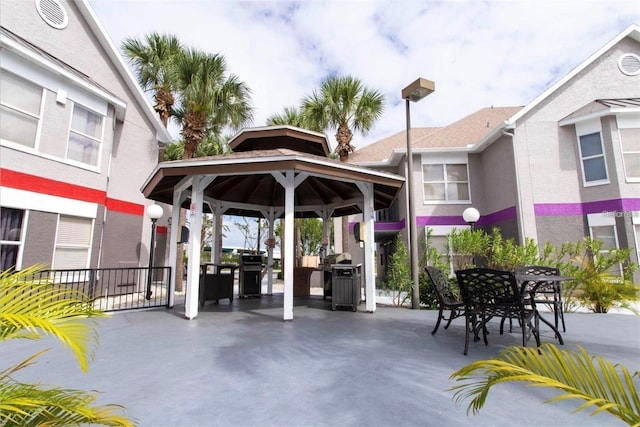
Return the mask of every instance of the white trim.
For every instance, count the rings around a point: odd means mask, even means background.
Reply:
[[[629,107],[625,108],[608,108],[571,118],[564,119],[558,122],[559,126],[576,125],[588,121],[597,120],[606,116],[614,115],[619,118],[630,116],[632,120],[640,114],[640,107]]]
[[[609,184],[610,182],[607,160],[604,144],[602,130],[600,121],[596,119],[593,120],[576,123],[575,127],[577,139],[579,159],[580,163],[583,187],[591,187],[601,185]],[[602,152],[602,159],[604,164],[606,177],[605,179],[587,181],[585,168],[584,164],[585,158],[582,153],[580,137],[598,133]],[[599,158],[599,156],[591,158]]]
[[[167,143],[173,141],[173,138],[164,126],[153,108],[149,100],[138,84],[136,79],[131,71],[125,63],[118,50],[113,43],[90,5],[88,0],[74,0],[74,2],[108,56],[114,66],[123,78],[126,85],[131,91],[135,100],[140,104],[143,112],[152,124],[156,131],[156,139],[162,142]]]
[[[40,211],[96,219],[98,205],[95,203],[81,201],[55,196],[32,192],[6,187],[0,187],[0,199],[2,202],[2,206],[20,209]]]
[[[2,45],[10,51],[27,60],[28,62],[36,64],[49,71],[50,73],[57,74],[70,81],[76,86],[114,105],[120,119],[124,120],[124,112],[127,106],[126,102],[107,92],[96,86],[91,84],[75,75],[64,68],[47,60],[43,57],[25,48],[16,42],[0,34],[0,41]],[[5,68],[7,57],[3,57],[3,68]],[[50,89],[55,92],[56,88]]]
[[[632,24],[610,41],[592,55],[586,60],[572,70],[562,78],[537,97],[523,108],[507,120],[508,125],[513,125],[521,118],[536,107],[548,97],[563,86],[570,80],[590,65],[615,45],[628,36],[639,42],[640,42],[640,26],[636,24]]]
[[[612,215],[606,212],[601,213],[587,214],[587,221],[589,227],[604,226],[615,226],[615,215]]]

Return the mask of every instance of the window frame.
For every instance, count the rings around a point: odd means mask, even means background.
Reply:
[[[0,233],[0,246],[18,246],[17,250],[15,264],[14,266],[15,270],[20,270],[22,267],[22,262],[26,232],[26,227],[28,220],[28,210],[6,206],[4,207],[0,207],[0,211],[6,209],[10,209],[22,212],[22,218],[20,226],[19,240],[2,240],[2,236]],[[0,271],[2,271],[2,265],[0,265]]]
[[[0,107],[4,107],[14,113],[36,120],[36,127],[33,146],[25,145],[8,139],[0,138],[2,145],[6,145],[21,150],[31,152],[38,152],[40,143],[45,101],[46,95],[46,91],[44,87],[30,80],[24,78],[3,68],[1,74],[5,76],[9,76],[14,79],[19,80],[40,90],[40,100],[37,115],[4,102],[0,98]]]
[[[95,225],[95,221],[94,218],[63,214],[58,214],[58,218],[56,226],[56,233],[54,241],[54,246],[51,263],[53,269],[84,269],[89,268],[90,264],[93,237]],[[84,220],[88,221],[89,230],[86,244],[76,244],[60,243],[59,240],[61,236],[61,228],[60,226],[63,218],[68,218]],[[79,249],[86,250],[86,256],[85,265],[82,267],[61,267],[58,265],[59,259],[58,261],[59,250],[63,250],[65,249]]]
[[[616,222],[616,216],[615,212],[602,212],[604,213],[592,214],[587,214],[587,220],[589,236],[594,241],[594,228],[599,228],[610,227],[613,231],[613,236],[615,243],[615,248],[603,248],[599,253],[609,253],[611,249],[620,249],[618,233]],[[622,277],[623,272],[623,268],[622,264],[618,264],[617,273],[620,275],[617,277]]]
[[[94,170],[99,170],[101,163],[104,144],[105,130],[106,116],[95,110],[80,103],[75,101],[71,101],[72,106],[69,121],[66,147],[65,152],[65,161],[78,166]],[[79,160],[73,159],[69,157],[69,152],[71,145],[71,135],[73,134],[88,139],[97,143],[96,165]],[[73,129],[73,121],[76,108],[79,108],[97,116],[101,118],[99,137],[99,139],[93,136],[78,130]]]
[[[578,151],[580,158],[582,173],[583,185],[586,187],[601,185],[610,183],[609,177],[609,173],[607,165],[607,160],[602,137],[602,131],[587,133],[578,136]],[[588,181],[586,175],[585,161],[590,160],[594,160],[596,159],[602,159],[602,164],[603,162],[606,177],[604,179],[600,179]],[[589,156],[584,156],[582,152],[582,138],[592,135],[598,135],[601,150],[601,154]]]
[[[468,158],[463,157],[450,158],[430,158],[426,161],[421,162],[422,196],[423,205],[444,204],[467,204],[471,203],[471,184]],[[458,166],[463,165],[466,170],[467,177],[466,186],[467,184],[468,199],[462,199],[448,200],[448,185],[452,183],[458,184],[466,182],[464,181],[449,181],[447,178],[447,165],[454,165]],[[445,199],[439,199],[435,200],[426,198],[425,185],[432,183],[444,183],[444,193]],[[425,172],[425,166],[443,166],[443,181],[426,181]]]
[[[640,145],[636,150],[626,151],[623,138],[623,134],[628,131],[640,133],[640,129],[637,124],[640,120],[640,114],[636,113],[631,114],[620,114],[616,115],[616,122],[618,131],[619,144],[625,179],[625,182],[630,183],[635,183],[640,182],[640,175],[631,177],[628,174],[627,162],[624,155],[631,155],[636,156],[640,159]]]

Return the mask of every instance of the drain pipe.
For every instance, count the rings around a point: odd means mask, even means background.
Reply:
[[[521,194],[522,196],[521,182],[518,165],[514,137],[514,133],[507,131],[505,127],[502,130],[502,134],[511,138],[512,146],[513,161],[515,170],[516,184],[516,197],[517,225],[519,236],[520,243],[524,243],[524,217],[522,209],[522,201]]]

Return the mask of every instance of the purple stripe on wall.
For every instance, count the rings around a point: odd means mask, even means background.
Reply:
[[[393,222],[374,222],[374,231],[400,231],[405,228],[405,220]],[[348,226],[350,232],[353,232],[356,222],[350,222]]]
[[[534,205],[535,216],[570,216],[613,211],[635,211],[640,210],[640,198],[630,198],[626,199],[615,199],[600,201],[580,203],[542,203]],[[418,216],[416,220],[417,226],[436,226],[440,225],[451,226],[463,226],[467,225],[463,220],[461,215],[457,216]],[[499,211],[488,214],[482,214],[477,225],[487,227],[503,221],[517,219],[517,214],[516,207],[513,206]],[[404,219],[396,222],[375,222],[375,231],[399,231],[404,229],[406,224]],[[348,228],[352,231],[355,223],[350,223]]]
[[[563,216],[582,215],[596,213],[601,213],[607,211],[625,211],[640,210],[640,199],[613,199],[608,200],[580,203],[553,203],[545,204],[543,203],[534,205],[534,211],[536,216]]]

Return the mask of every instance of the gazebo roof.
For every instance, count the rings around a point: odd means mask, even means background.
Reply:
[[[228,144],[233,152],[240,152],[266,150],[276,148],[284,148],[296,151],[325,157],[329,156],[330,151],[326,137],[324,134],[303,129],[291,126],[282,125],[278,126],[259,127],[244,129],[234,136]]]
[[[227,204],[226,214],[253,217],[261,217],[266,207],[284,207],[285,190],[276,177],[288,170],[293,170],[301,181],[295,190],[295,217],[316,217],[321,208],[330,208],[335,216],[361,213],[362,193],[358,183],[371,183],[374,190],[374,210],[390,207],[404,181],[403,177],[341,162],[328,158],[328,144],[324,135],[288,126],[276,126],[243,130],[233,138],[231,145],[237,152],[221,155],[159,163],[142,188],[145,197],[162,203],[173,204],[174,188],[188,184],[189,179],[195,176],[206,176],[214,179],[204,188],[204,199],[217,200]],[[187,198],[182,207],[189,207],[190,202]]]

